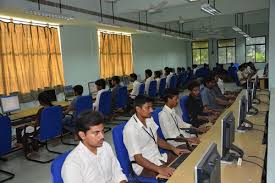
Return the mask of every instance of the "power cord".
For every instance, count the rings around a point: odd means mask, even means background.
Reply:
[[[246,156],[248,157],[260,159],[260,160],[265,161],[263,158],[256,156]]]
[[[259,164],[252,161],[251,161],[244,159],[242,160],[245,162],[246,162],[257,165],[259,167],[262,169],[264,174],[266,174],[265,169],[264,171],[264,167]]]
[[[265,131],[258,129],[254,129],[253,127],[253,130],[258,131],[265,133]]]

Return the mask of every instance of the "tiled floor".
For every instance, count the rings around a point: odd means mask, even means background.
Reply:
[[[23,153],[22,151],[18,151],[18,152],[10,154],[8,157],[8,161],[4,162],[0,161],[0,169],[4,169],[12,172],[15,173],[15,178],[10,181],[7,182],[10,183],[50,183],[51,181],[50,168],[50,163],[48,164],[40,164],[28,161],[24,158]],[[62,152],[69,150],[73,146],[66,146],[62,145],[58,142],[53,142],[53,148]],[[111,132],[106,132],[105,137],[106,141],[111,144],[112,148],[113,146],[112,136]],[[225,86],[227,90],[234,89],[237,87],[234,83],[227,83]],[[181,93],[181,96],[189,93],[186,89],[185,91]],[[47,155],[49,154],[42,151],[43,155]],[[2,178],[0,174],[0,179]],[[176,110],[179,111],[181,110]]]

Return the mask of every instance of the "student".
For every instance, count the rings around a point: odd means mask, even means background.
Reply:
[[[266,63],[264,69],[263,76],[268,77],[268,73],[269,71],[268,66],[269,68],[268,63]]]
[[[181,75],[182,73],[182,68],[181,67],[177,67],[177,75]]]
[[[149,87],[152,80],[153,82],[154,78],[152,76],[152,71],[150,69],[146,69],[148,70],[145,70],[145,79],[146,77],[145,82],[145,94],[147,94],[148,96],[149,92]]]
[[[79,85],[77,85],[73,87],[73,89],[75,97],[71,102],[69,106],[64,112],[64,114],[68,114],[69,112],[73,112],[73,118],[77,117],[75,115],[75,113],[76,103],[80,96],[81,97],[83,93],[83,86]]]
[[[161,77],[161,72],[159,71],[155,71],[154,74],[155,75],[154,79],[156,80],[157,84],[157,94],[159,91],[159,89]]]
[[[105,89],[106,85],[106,83],[104,79],[100,79],[96,81],[95,84],[97,88],[97,91],[96,100],[93,105],[94,110],[97,111],[98,111],[99,107],[99,105],[100,97],[103,92],[108,91],[108,89]]]
[[[171,73],[171,68],[167,68],[165,71],[166,81],[166,88],[169,88],[170,86],[170,82],[171,78],[173,75],[172,71]]]
[[[120,80],[119,76],[113,76],[111,80],[112,86],[112,91],[111,89],[112,93],[112,109],[115,109],[115,106],[118,99],[117,100],[117,95],[119,90],[122,86],[120,84]]]
[[[76,123],[76,131],[81,141],[79,143],[69,154],[66,159],[62,167],[61,174],[64,183],[90,183],[94,182],[99,183],[127,183],[127,178],[123,173],[119,163],[113,152],[111,147],[108,143],[104,141],[104,130],[103,117],[97,112],[86,111],[81,114],[78,119]]]
[[[186,105],[190,119],[190,124],[192,124],[192,126],[199,127],[204,124],[208,122],[210,122],[214,123],[218,117],[218,116],[220,113],[218,112],[207,108],[207,106],[203,106],[202,100],[200,94],[200,84],[198,81],[194,81],[189,84],[188,89],[190,92],[188,100],[186,101]]]
[[[225,94],[225,90],[223,80],[221,78],[219,73],[214,73],[214,79],[215,83],[213,89],[215,92],[216,96],[218,96],[224,98],[225,100],[229,99],[227,100],[233,99],[231,100],[235,100],[236,97],[235,96],[230,93],[232,92],[227,92],[227,94]]]
[[[130,94],[130,98],[133,99],[137,98],[135,97],[138,96],[139,92],[139,88],[141,84],[137,79],[137,75],[135,73],[131,73],[133,74],[130,74],[130,81],[133,82],[133,89]]]
[[[237,76],[241,86],[246,87],[247,83],[247,77],[244,72],[245,68],[244,65],[240,65],[237,72]]]
[[[35,122],[32,126],[28,126],[24,127],[23,131],[21,132],[23,145],[23,149],[26,156],[28,156],[30,155],[32,150],[37,151],[39,147],[38,146],[37,141],[33,139],[33,138],[39,134],[40,122],[41,114],[44,109],[48,107],[52,107],[53,105],[51,102],[49,95],[45,92],[41,92],[38,96],[38,100],[41,107],[38,111],[35,118]],[[31,144],[29,143],[31,140]]]
[[[174,169],[166,166],[173,161],[176,157],[171,152],[167,153],[161,154],[159,150],[159,147],[173,152],[174,154],[179,155],[183,153],[190,153],[190,151],[185,149],[180,149],[173,146],[158,137],[157,132],[158,127],[151,116],[151,114],[153,111],[152,105],[152,101],[150,98],[143,96],[138,96],[135,100],[134,104],[136,112],[130,119],[125,126],[123,132],[123,140],[129,155],[130,161],[135,161],[136,163],[132,164],[133,169],[136,174],[140,176],[149,177],[156,177],[157,174],[160,174],[164,176],[169,177],[173,174]]]
[[[167,141],[171,144],[176,147],[177,147],[184,144],[186,139],[189,143],[193,143],[197,144],[199,143],[199,139],[198,138],[194,138],[191,134],[187,133],[183,130],[180,128],[193,128],[193,129],[198,131],[199,132],[206,132],[206,128],[202,128],[198,129],[187,123],[183,121],[181,117],[175,112],[175,107],[177,107],[178,106],[179,94],[176,90],[172,89],[166,89],[165,91],[164,98],[165,104],[162,110],[159,114],[159,121],[161,129],[165,138],[166,139],[171,138],[175,138],[179,139],[175,141],[176,140]]]
[[[198,68],[197,64],[193,64],[192,67],[193,71],[193,75],[195,75],[197,70],[198,70]]]

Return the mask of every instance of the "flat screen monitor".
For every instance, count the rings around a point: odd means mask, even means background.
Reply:
[[[242,125],[246,118],[246,114],[247,110],[246,106],[247,104],[246,97],[244,96],[243,95],[239,102],[239,112],[238,110],[239,115],[237,125],[238,129],[242,129],[240,128],[244,125]]]
[[[247,106],[246,105],[247,109],[246,109],[248,113],[249,111],[252,106],[252,97],[251,92],[252,94],[251,89],[248,88],[246,91],[246,94]]]
[[[88,85],[88,87],[90,95],[95,95],[97,92],[97,88],[95,82],[89,82]]]
[[[123,86],[128,86],[130,84],[130,80],[128,76],[124,76],[123,79]]]
[[[64,86],[64,94],[66,98],[73,97],[74,95],[74,91],[72,85],[67,85],[69,86]]]
[[[196,165],[195,168],[195,183],[220,183],[221,181],[221,165],[220,156],[217,149],[217,144],[214,143],[209,146],[209,147],[203,155],[202,157]]]
[[[52,90],[46,90],[44,91],[48,96],[49,97],[51,102],[56,101],[57,101],[57,99],[55,89],[50,89]]]
[[[20,110],[20,105],[18,96],[7,96],[5,97],[1,97],[1,105],[3,113],[7,113],[15,111]]]

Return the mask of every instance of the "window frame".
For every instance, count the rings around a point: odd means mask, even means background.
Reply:
[[[252,63],[266,63],[266,56],[267,52],[266,45],[266,35],[261,35],[263,36],[255,36],[250,38],[257,38],[264,37],[265,39],[265,43],[263,44],[250,44],[248,45],[247,42],[247,38],[245,38],[245,61],[247,64],[247,46],[252,46],[253,46],[255,50],[255,62]],[[261,46],[264,45],[265,47],[265,57],[264,62],[257,62],[256,57],[256,46]]]
[[[229,38],[227,39],[221,39],[217,40],[216,45],[217,43],[217,61],[219,64],[223,64],[225,63],[220,63],[219,60],[219,48],[225,48],[226,50],[226,63],[224,64],[230,64],[234,62],[228,62],[227,59],[227,48],[235,48],[235,62],[233,63],[236,63],[236,54],[237,50],[236,45],[236,38]],[[235,46],[225,46],[219,47],[219,41],[221,40],[235,40]]]
[[[202,65],[205,63],[201,63],[201,50],[207,50],[208,56],[208,63],[206,64],[209,64],[209,40],[202,40],[200,41],[195,41],[191,42],[191,46],[192,52],[191,54],[192,58],[192,65],[194,65],[193,50],[199,50],[200,52],[200,64],[196,64],[198,65]],[[207,48],[193,48],[193,43],[196,42],[207,42]]]

